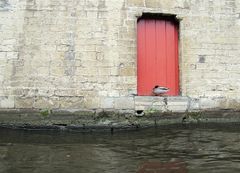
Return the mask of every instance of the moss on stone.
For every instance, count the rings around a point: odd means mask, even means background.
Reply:
[[[40,111],[40,115],[44,117],[48,117],[51,113],[52,111],[49,109],[45,109]]]
[[[197,112],[186,112],[183,118],[183,121],[192,122],[197,121],[197,122],[201,121],[201,120],[203,117],[203,112],[199,112],[201,111]]]

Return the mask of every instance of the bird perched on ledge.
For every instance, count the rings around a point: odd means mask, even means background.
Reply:
[[[169,88],[163,87],[156,85],[153,89],[152,91],[155,96],[162,96],[170,90]]]

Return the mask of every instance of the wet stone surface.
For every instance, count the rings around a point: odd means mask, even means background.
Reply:
[[[186,172],[191,173],[201,173],[205,172],[212,173],[221,173],[225,172],[238,173],[240,170],[240,124],[236,123],[224,124],[184,124],[163,126],[156,128],[146,129],[142,129],[131,131],[118,131],[113,133],[107,132],[97,132],[91,133],[58,131],[52,130],[17,130],[2,128],[0,130],[0,173],[11,172],[37,173],[46,172],[52,173],[57,172],[88,172],[92,173],[99,172],[131,172],[136,172],[140,173],[149,171],[182,173]]]

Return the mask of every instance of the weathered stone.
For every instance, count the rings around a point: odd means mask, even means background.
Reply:
[[[130,6],[134,6],[132,7],[139,6],[144,6],[144,4],[145,0],[127,0],[127,5]]]
[[[223,102],[222,101],[226,102],[227,101],[223,98],[201,98],[200,97],[199,102],[200,109],[214,109],[221,108],[221,107],[222,106],[222,108],[226,108],[224,106],[220,104]]]
[[[101,100],[101,104],[100,107],[104,109],[113,109],[114,107],[114,98],[104,98]]]
[[[185,0],[124,0],[116,1],[112,0],[104,1],[93,0],[81,1],[77,3],[67,0],[63,2],[46,0],[38,1],[13,1],[0,1],[0,94],[1,98],[0,108],[37,108],[86,109],[90,110],[101,109],[145,109],[154,109],[164,111],[202,110],[215,108],[234,109],[240,109],[240,98],[239,48],[240,22],[238,12],[240,8],[239,2],[231,3],[200,1],[192,2]],[[137,16],[141,17],[142,13],[156,13],[176,15],[180,19],[179,32],[179,48],[180,86],[181,94],[189,97],[133,97],[137,92]],[[33,104],[31,98],[35,98]]]
[[[84,108],[87,109],[91,108],[92,109],[99,109],[100,107],[100,98],[98,97],[89,97],[85,99],[84,100],[83,104],[84,102]],[[81,106],[79,107],[75,107],[77,108],[81,108]]]
[[[59,107],[62,109],[84,109],[84,97],[60,97],[59,100]]]
[[[120,68],[119,71],[119,75],[124,76],[135,76],[136,75],[135,70],[133,67],[122,67],[124,68]]]
[[[16,97],[15,100],[15,108],[33,108],[34,100],[34,98],[30,97],[24,97],[26,98],[22,97]]]
[[[119,98],[116,98],[114,102],[114,108],[117,109],[134,109],[134,98],[132,97],[123,97]]]
[[[148,96],[149,97],[141,96],[137,96],[139,97],[135,97],[135,110],[155,111],[168,112],[184,112],[188,110],[189,110],[190,106],[189,107],[190,101],[188,97],[166,97]]]
[[[14,97],[12,96],[1,96],[0,99],[0,104],[1,108],[14,108]]]
[[[44,109],[59,109],[60,105],[59,107],[59,102],[60,102],[58,97],[35,97],[34,99],[33,108]]]
[[[184,112],[188,110],[188,106],[186,105],[168,105],[167,104],[166,111],[175,112]]]
[[[159,7],[160,4],[161,6],[161,1],[157,0],[146,0],[145,3],[146,3],[146,7],[150,8],[154,8]]]

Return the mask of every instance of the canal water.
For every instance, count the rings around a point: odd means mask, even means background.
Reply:
[[[58,131],[28,130],[13,130],[0,128],[0,172],[3,173],[80,173],[140,173],[146,172],[171,173],[240,173],[240,124],[203,124],[201,125],[179,125],[163,126],[158,128],[146,129],[141,129],[129,131],[99,132],[89,132],[87,133],[75,131],[70,132]]]

